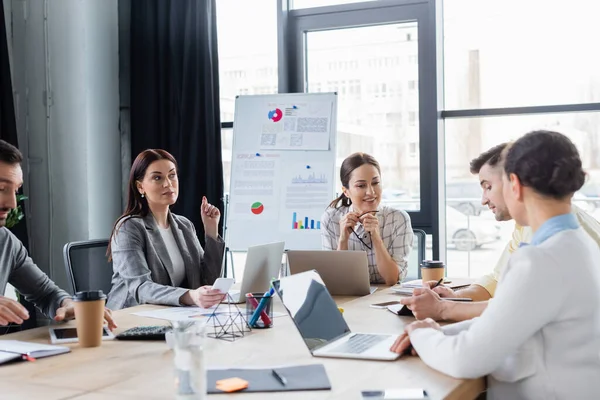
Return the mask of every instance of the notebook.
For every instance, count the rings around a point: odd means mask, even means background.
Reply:
[[[248,387],[241,392],[266,392],[289,391],[316,390],[331,390],[331,385],[325,369],[322,364],[311,364],[298,366],[278,367],[257,369],[251,368],[219,369],[209,369],[207,372],[207,382],[208,394],[226,393],[216,388],[216,382],[219,380],[237,377],[249,382]],[[284,385],[274,376],[273,372],[274,368],[278,374],[285,379],[286,384]]]
[[[36,358],[41,358],[65,353],[70,352],[70,348],[62,346],[35,343],[12,340],[0,340],[0,364],[1,364],[18,359],[22,359],[24,355]]]
[[[413,295],[413,288],[422,288],[423,284],[421,279],[413,280],[401,283],[402,284],[394,286],[390,289],[398,294],[405,295]],[[462,288],[467,287],[471,284],[472,280],[468,279],[451,279],[445,278],[444,285],[454,290]]]

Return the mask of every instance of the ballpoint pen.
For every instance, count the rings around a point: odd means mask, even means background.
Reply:
[[[438,286],[443,282],[444,278],[442,278],[431,288],[433,289],[437,287]]]
[[[272,369],[272,375],[284,386],[288,385],[287,384],[287,379],[280,374],[274,369]]]

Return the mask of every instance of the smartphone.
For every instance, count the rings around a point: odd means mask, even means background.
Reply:
[[[51,341],[52,344],[77,343],[78,341],[77,331],[75,327],[50,327],[49,330]],[[103,326],[102,340],[110,340],[114,339],[114,334],[109,330],[107,326]]]
[[[234,283],[234,279],[232,278],[217,278],[213,284],[211,288],[219,290],[220,292],[224,294],[228,293],[230,289]]]
[[[399,304],[401,303],[398,301],[387,301],[389,302],[385,302],[372,304],[369,306],[373,308],[383,309],[387,308],[389,306]]]
[[[422,389],[410,388],[411,389],[390,389],[386,390],[364,391],[361,392],[363,400],[412,400],[429,399],[426,391]]]

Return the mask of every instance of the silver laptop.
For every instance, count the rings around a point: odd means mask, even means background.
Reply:
[[[230,290],[227,297],[223,302],[238,303],[244,303],[246,293],[261,292],[263,293],[269,290],[271,281],[278,278],[280,269],[281,268],[285,242],[275,242],[275,243],[253,246],[248,248],[243,277],[240,290]]]
[[[394,334],[377,334],[353,333],[348,326],[320,276],[315,270],[284,277],[273,282],[273,286],[313,356],[321,357],[384,360],[395,360],[401,356],[389,350],[398,336]]]
[[[367,295],[375,291],[375,287],[371,288],[369,275],[367,255],[365,251],[292,250],[287,250],[287,256],[290,273],[295,274],[312,270],[316,270],[320,275],[331,295],[336,296],[360,296]]]

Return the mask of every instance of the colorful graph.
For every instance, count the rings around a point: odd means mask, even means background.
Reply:
[[[300,229],[302,230],[321,229],[321,225],[320,221],[316,221],[313,219],[309,219],[307,216],[302,219],[298,219],[297,212],[293,212],[292,217],[292,229],[296,230]]]
[[[260,202],[254,202],[251,206],[251,212],[256,215],[257,215],[261,214],[264,210],[264,205]]]
[[[328,182],[327,177],[325,174],[321,174],[318,176],[314,173],[310,173],[307,178],[302,177],[301,175],[295,176],[292,179],[292,184],[325,184]]]
[[[283,116],[283,115],[282,111],[278,108],[274,109],[276,110],[272,110],[268,112],[268,118],[274,122],[277,122],[281,120]]]

